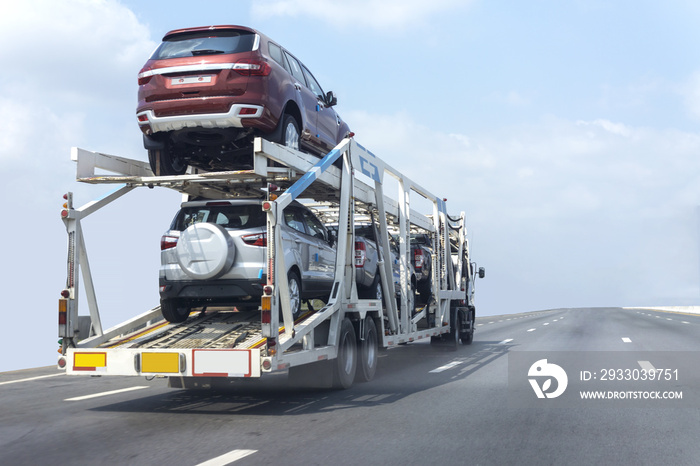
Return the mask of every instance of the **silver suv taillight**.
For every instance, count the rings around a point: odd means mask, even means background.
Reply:
[[[358,268],[363,268],[366,261],[366,246],[364,242],[355,242],[355,266]]]
[[[176,247],[177,245],[178,237],[167,235],[163,235],[161,239],[161,241],[160,245],[161,251]]]
[[[423,251],[420,249],[415,249],[414,252],[414,268],[417,270],[422,268],[424,263],[424,258]]]
[[[267,247],[266,233],[261,233],[259,234],[247,235],[240,237],[247,245],[263,247]]]

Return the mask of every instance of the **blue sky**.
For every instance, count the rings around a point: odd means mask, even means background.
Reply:
[[[135,118],[136,74],[164,34],[174,28],[215,24],[241,24],[255,27],[286,46],[312,70],[325,89],[338,93],[338,111],[356,133],[356,139],[438,196],[447,198],[451,212],[467,211],[474,259],[487,269],[487,278],[478,283],[477,311],[484,316],[560,307],[697,304],[700,299],[700,266],[698,210],[700,195],[700,49],[700,6],[690,1],[490,1],[476,0],[392,1],[268,0],[258,1],[156,2],[100,0],[32,0],[4,5],[0,25],[2,71],[0,75],[0,169],[4,179],[0,189],[8,215],[0,234],[5,250],[5,328],[12,329],[1,341],[0,371],[55,363],[57,298],[65,283],[66,234],[58,215],[64,191],[74,191],[79,206],[109,191],[103,187],[78,185],[69,155],[70,146],[146,160]],[[177,208],[180,195],[159,189],[136,191],[85,221],[84,228],[104,326],[110,327],[157,304],[158,241]]]

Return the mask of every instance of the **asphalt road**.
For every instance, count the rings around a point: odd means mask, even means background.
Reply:
[[[539,351],[554,355],[564,351],[607,351],[613,361],[620,352],[700,352],[700,316],[664,312],[614,309],[564,309],[478,319],[474,343],[452,352],[433,348],[425,341],[382,352],[376,379],[344,391],[288,387],[283,376],[272,377],[264,383],[242,384],[234,391],[187,391],[167,388],[164,379],[68,377],[51,368],[0,373],[0,465],[53,464],[206,465],[288,464],[292,465],[363,464],[477,464],[486,465],[537,464],[653,464],[696,465],[700,463],[700,409],[696,402],[700,386],[685,387],[685,399],[676,407],[658,407],[651,401],[636,407],[610,405],[602,401],[556,408],[533,396],[531,404],[514,401],[509,390],[509,358],[514,352]]]

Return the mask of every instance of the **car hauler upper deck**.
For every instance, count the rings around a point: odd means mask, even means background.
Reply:
[[[85,183],[122,185],[106,197],[75,209],[71,193],[67,194],[61,215],[68,231],[68,279],[59,301],[59,334],[62,344],[58,365],[72,375],[136,375],[169,377],[171,387],[193,387],[241,377],[260,377],[267,373],[288,370],[292,373],[332,371],[334,387],[347,388],[356,380],[367,381],[373,378],[377,365],[377,350],[430,337],[432,343],[454,348],[472,341],[474,329],[474,265],[470,259],[464,212],[454,218],[447,213],[445,200],[434,195],[387,164],[349,137],[321,159],[257,138],[254,147],[254,166],[253,170],[188,174],[173,176],[154,176],[147,163],[74,148],[71,155],[77,166],[77,180]],[[107,331],[102,328],[81,226],[82,219],[134,189],[144,187],[169,187],[191,198],[222,199],[244,197],[265,198],[262,206],[267,218],[266,275],[259,309],[215,308],[192,313],[184,322],[173,324],[163,319],[159,305]],[[321,217],[332,215],[338,230],[334,281],[330,295],[317,310],[311,303],[295,321],[291,315],[288,273],[285,266],[280,228],[284,208],[297,199],[312,199]],[[372,219],[376,226],[381,290],[377,299],[358,299],[354,262],[355,218]],[[427,233],[432,240],[432,297],[428,303],[409,310],[410,277],[410,232]],[[398,239],[400,298],[396,301],[389,243],[390,231]],[[89,315],[78,314],[79,274],[81,267]],[[432,212],[425,214],[411,208],[411,196],[419,195],[432,205]],[[386,174],[395,179],[399,190],[393,198],[384,191]],[[95,168],[106,170],[117,175],[97,175]]]

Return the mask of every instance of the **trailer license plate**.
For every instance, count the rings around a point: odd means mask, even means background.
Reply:
[[[210,75],[208,76],[195,76],[181,77],[171,78],[171,85],[182,85],[195,84],[212,83],[212,76]]]
[[[146,373],[179,373],[180,371],[179,364],[180,354],[175,352],[159,353],[152,352],[141,353],[141,372]]]
[[[193,376],[224,377],[250,377],[255,375],[251,372],[252,360],[252,352],[249,350],[221,350],[193,349],[193,366],[192,370]]]

